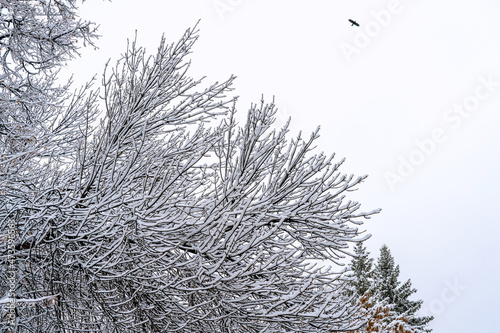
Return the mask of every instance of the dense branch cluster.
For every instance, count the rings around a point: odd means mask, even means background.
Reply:
[[[16,261],[19,277],[17,293],[18,328],[23,332],[327,332],[357,329],[365,320],[358,308],[344,298],[345,275],[327,265],[341,262],[351,242],[359,240],[361,221],[378,211],[359,212],[360,205],[345,198],[365,177],[346,176],[338,170],[343,161],[312,152],[317,131],[307,138],[288,139],[288,128],[273,129],[275,105],[263,102],[250,107],[246,123],[240,126],[235,120],[236,102],[226,97],[234,78],[207,86],[187,76],[189,64],[185,59],[197,38],[195,29],[188,30],[178,43],[168,44],[162,39],[156,55],[149,57],[133,42],[115,67],[105,71],[101,90],[93,90],[90,84],[75,93],[54,84],[55,75],[48,71],[75,52],[77,39],[88,41],[93,35],[88,24],[74,21],[73,1],[48,1],[1,2],[2,24],[0,41],[3,58],[1,96],[0,220],[3,233],[10,218],[17,223]],[[5,242],[1,254],[5,258]]]
[[[12,182],[33,178],[33,171],[40,168],[51,155],[58,158],[71,150],[71,145],[79,135],[78,124],[84,113],[78,109],[88,107],[91,103],[82,101],[83,94],[67,95],[68,85],[61,87],[54,84],[61,63],[77,55],[78,41],[91,45],[95,30],[89,22],[77,21],[76,16],[75,0],[41,1],[26,0],[18,1],[9,1],[1,0],[0,5],[0,127],[1,161],[0,170],[2,174],[1,184],[3,192],[21,190],[17,187],[9,187]],[[26,184],[35,184],[37,180],[28,180]],[[35,177],[44,173],[39,171]]]

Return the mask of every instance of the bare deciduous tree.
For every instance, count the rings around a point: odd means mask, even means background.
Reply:
[[[2,104],[12,103],[2,111],[2,142],[0,216],[3,231],[9,218],[15,219],[19,233],[16,245],[16,262],[19,274],[18,299],[18,327],[21,332],[331,332],[357,329],[364,320],[357,308],[343,298],[344,274],[324,265],[338,263],[351,243],[358,238],[360,221],[378,211],[358,212],[360,205],[344,197],[366,177],[345,176],[338,171],[343,160],[335,162],[332,156],[312,153],[317,130],[307,139],[287,139],[288,128],[273,129],[274,104],[251,105],[245,125],[240,126],[235,122],[236,101],[226,97],[234,78],[203,87],[202,81],[186,76],[189,64],[183,60],[197,38],[195,29],[189,29],[177,44],[161,43],[155,56],[147,57],[144,50],[132,43],[115,68],[105,70],[101,90],[92,91],[90,84],[72,95],[66,87],[54,88],[54,77],[42,72],[76,49],[53,48],[54,55],[40,53],[48,67],[40,66],[34,74],[26,70],[21,79],[33,90],[45,87],[38,104],[28,98],[19,103],[13,100],[12,89],[2,84]],[[21,70],[6,62],[3,77],[9,78]],[[91,38],[82,27],[81,34],[73,38]],[[104,98],[103,111],[97,100],[99,94]],[[26,42],[26,48],[38,48]],[[20,51],[20,57],[31,55]]]
[[[40,170],[41,159],[51,156],[58,158],[71,150],[69,146],[77,140],[78,124],[81,117],[89,118],[89,113],[79,110],[86,105],[83,94],[76,94],[68,100],[67,92],[69,84],[62,87],[57,86],[55,82],[59,68],[62,63],[78,54],[78,41],[82,44],[92,45],[92,39],[96,37],[92,24],[77,20],[76,0],[40,1],[8,1],[0,0],[0,123],[1,147],[0,166],[2,191],[12,193],[22,189],[30,191],[39,184],[33,178],[46,173]],[[22,186],[10,186],[15,183]]]

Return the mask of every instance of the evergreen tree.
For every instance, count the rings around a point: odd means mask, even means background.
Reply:
[[[384,256],[384,260],[380,267],[388,268],[382,270],[383,276],[378,279],[373,268],[373,259],[369,257],[369,253],[362,243],[357,243],[353,250],[355,254],[350,266],[350,273],[351,281],[349,281],[347,296],[358,305],[359,311],[366,320],[364,325],[353,332],[355,333],[373,333],[377,332],[394,333],[420,333],[420,330],[410,325],[407,316],[396,311],[396,305],[391,302],[395,294],[394,292],[399,284],[397,277],[399,272],[394,270],[394,260],[389,256]],[[377,288],[384,280],[383,297],[379,292],[381,288]]]
[[[416,317],[415,315],[422,305],[422,300],[413,301],[408,298],[418,291],[412,287],[411,279],[402,284],[399,280],[399,276],[400,272],[399,265],[395,265],[394,259],[388,247],[384,244],[381,248],[379,257],[373,273],[374,277],[374,289],[378,299],[383,300],[393,305],[393,310],[396,315],[404,315],[408,320],[408,324],[421,332],[430,332],[431,330],[424,327],[434,318],[432,317]]]
[[[389,248],[384,244],[380,250],[380,255],[375,266],[374,272],[375,288],[377,294],[380,299],[386,300],[391,304],[395,304],[398,298],[397,289],[400,284],[398,278],[400,273],[399,269],[399,265],[395,266],[394,259],[390,252]]]
[[[350,267],[352,280],[349,284],[350,295],[355,294],[359,296],[363,296],[367,291],[371,289],[373,282],[373,272],[372,268],[374,259],[369,258],[369,253],[361,241],[355,245],[354,249],[355,255],[352,260]]]

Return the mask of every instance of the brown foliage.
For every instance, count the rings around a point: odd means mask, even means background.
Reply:
[[[395,316],[389,304],[375,303],[369,292],[368,292],[358,299],[358,304],[365,313],[367,320],[366,324],[358,330],[355,330],[354,333],[372,333],[376,332],[393,333],[418,333],[415,329],[407,325],[408,320],[404,315]]]

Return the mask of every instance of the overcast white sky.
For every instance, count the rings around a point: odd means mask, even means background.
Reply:
[[[367,222],[366,228],[373,236],[366,244],[374,257],[383,243],[388,245],[401,269],[402,279],[410,278],[424,304],[425,311],[436,317],[431,327],[437,332],[467,333],[496,331],[500,325],[500,291],[498,285],[500,243],[499,236],[500,160],[498,145],[500,141],[500,2],[490,0],[416,1],[360,0],[356,1],[230,0],[211,1],[207,0],[117,0],[110,2],[87,0],[82,7],[82,17],[100,24],[98,50],[82,49],[82,58],[68,64],[68,72],[75,72],[77,83],[83,83],[95,73],[100,75],[107,59],[117,59],[137,30],[139,43],[154,53],[162,34],[171,42],[176,42],[185,30],[200,20],[200,38],[193,51],[191,77],[207,76],[207,82],[226,80],[232,73],[238,76],[235,85],[240,113],[245,114],[251,102],[258,102],[262,94],[270,101],[273,95],[279,108],[278,123],[292,116],[292,134],[300,129],[307,133],[322,125],[318,149],[347,159],[342,172],[370,176],[353,195],[366,211],[381,207],[383,212]],[[360,27],[352,27],[347,21],[351,18],[360,23]]]

